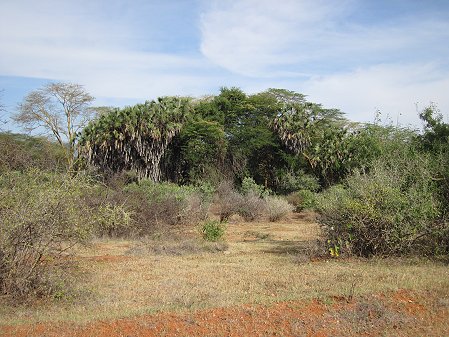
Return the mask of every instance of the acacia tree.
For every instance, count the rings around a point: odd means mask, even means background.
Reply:
[[[86,125],[93,113],[90,103],[95,99],[86,92],[82,86],[78,84],[58,82],[60,83],[50,83],[28,94],[18,108],[18,112],[13,116],[13,120],[22,125],[29,132],[39,129],[54,136],[59,144],[64,150],[69,170],[73,167],[77,134]]]
[[[88,163],[101,169],[112,172],[120,172],[126,170],[136,171],[138,179],[148,178],[155,182],[160,181],[161,177],[160,163],[169,143],[180,130],[185,121],[190,110],[189,98],[169,97],[163,97],[158,99],[122,109],[116,109],[100,116],[89,124],[83,131],[79,143],[79,153]]]
[[[211,120],[222,125],[228,145],[224,165],[220,165],[221,172],[231,179],[240,180],[250,175],[258,183],[273,188],[274,172],[282,163],[281,144],[277,136],[269,126],[269,122],[273,119],[277,110],[277,101],[275,97],[267,92],[251,95],[247,95],[239,88],[228,88],[224,87],[214,99],[202,105],[200,112],[204,119]]]

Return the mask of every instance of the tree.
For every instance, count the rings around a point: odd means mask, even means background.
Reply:
[[[421,143],[424,149],[435,153],[440,152],[447,152],[449,149],[449,124],[445,123],[443,119],[443,115],[438,111],[437,107],[433,104],[425,108],[419,115],[420,119],[425,123],[424,128],[424,134],[420,137]]]
[[[307,160],[309,167],[320,179],[324,185],[330,185],[336,182],[346,174],[350,156],[348,143],[350,134],[347,129],[348,125],[347,121],[343,118],[343,114],[338,109],[325,109],[319,104],[309,102],[304,99],[304,96],[283,90],[277,90],[271,89],[271,92],[281,104],[276,116],[272,122],[272,126],[285,146],[296,155],[301,155]]]
[[[206,116],[213,119],[222,124],[228,143],[225,174],[232,179],[241,180],[248,176],[254,178],[257,183],[273,188],[274,174],[277,167],[283,164],[281,153],[281,144],[277,136],[270,127],[270,122],[274,117],[277,111],[278,102],[274,96],[266,92],[248,96],[238,88],[222,88],[219,95],[212,101],[213,109]]]
[[[158,99],[122,109],[116,109],[100,116],[95,120],[90,122],[81,135],[79,143],[79,150],[80,156],[86,159],[88,163],[103,170],[115,173],[127,170],[132,170],[136,172],[139,180],[143,178],[148,178],[155,182],[161,181],[161,169],[160,164],[168,145],[176,134],[178,134],[185,121],[190,109],[190,102],[188,98],[170,97],[163,97]]]
[[[48,133],[54,136],[61,147],[65,149],[65,154],[69,170],[73,167],[75,152],[77,135],[93,115],[94,111],[89,107],[94,98],[86,92],[82,86],[78,84],[58,82],[60,83],[50,83],[28,94],[18,108],[18,112],[13,117],[14,121],[23,125],[26,130],[30,132],[37,129],[43,129]]]
[[[178,141],[176,145],[180,149],[176,153],[172,153],[169,158],[171,166],[175,167],[180,164],[181,180],[177,182],[186,183],[193,183],[208,180],[212,181],[220,176],[220,168],[223,168],[227,147],[227,143],[223,127],[217,122],[204,120],[198,117],[194,120],[188,122],[180,132]]]

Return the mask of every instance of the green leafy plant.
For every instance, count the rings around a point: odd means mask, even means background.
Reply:
[[[201,228],[201,232],[203,237],[206,241],[213,241],[211,242],[219,241],[224,236],[226,228],[225,224],[219,221],[215,221],[209,220],[204,223]]]
[[[277,191],[283,194],[289,194],[299,190],[307,190],[315,192],[320,189],[320,185],[318,180],[315,176],[306,173],[302,170],[295,171],[291,170],[282,169],[277,172],[276,175]]]
[[[247,195],[251,194],[257,197],[262,198],[263,198],[269,195],[271,191],[263,186],[256,183],[253,178],[249,177],[245,177],[242,182],[241,187],[241,192],[243,195]]]
[[[287,197],[287,201],[295,207],[295,211],[297,212],[301,212],[303,210],[310,209],[314,209],[315,205],[316,193],[313,192],[309,190],[300,190],[295,192],[288,195]]]

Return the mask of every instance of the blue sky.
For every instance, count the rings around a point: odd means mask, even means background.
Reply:
[[[445,115],[449,110],[449,1],[387,0],[327,0],[248,0],[232,1],[168,0],[162,1],[88,0],[0,0],[0,87],[3,91],[0,98],[8,110],[2,116],[5,120],[27,93],[50,81],[61,81],[79,83],[96,98],[95,105],[123,106],[166,95],[188,95],[197,96],[217,94],[221,86],[238,86],[248,93],[255,93],[271,87],[293,90],[307,95],[309,100],[344,111],[350,119],[357,121],[373,121],[376,109],[396,123],[421,126],[416,113],[433,101]],[[16,130],[9,122],[0,128]]]

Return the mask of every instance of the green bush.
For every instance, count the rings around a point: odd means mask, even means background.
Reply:
[[[92,192],[93,186],[86,178],[31,170],[23,173],[15,172],[8,172],[0,176],[0,293],[6,294],[20,300],[33,295],[38,296],[48,295],[57,289],[51,282],[51,273],[58,269],[58,263],[65,260],[60,257],[76,244],[85,242],[89,240],[100,220],[109,216],[109,210],[94,209],[87,205],[85,197]]]
[[[331,253],[348,252],[363,256],[379,255],[428,254],[445,254],[449,251],[448,247],[441,247],[441,243],[448,232],[448,222],[441,216],[442,201],[439,197],[438,186],[432,171],[432,158],[422,153],[417,152],[406,144],[402,144],[402,148],[398,148],[395,152],[382,157],[372,165],[369,173],[363,174],[357,174],[349,178],[344,186],[334,186],[323,193],[318,199],[318,206],[321,222],[325,228]]]
[[[243,195],[247,195],[251,194],[257,197],[262,198],[269,195],[270,194],[270,190],[265,188],[265,187],[256,183],[253,178],[249,177],[245,177],[242,182],[241,187],[241,192]]]
[[[98,207],[95,214],[93,216],[96,221],[95,234],[101,236],[116,237],[131,236],[136,233],[135,225],[132,220],[133,213],[123,206],[121,205],[105,204]]]
[[[220,240],[224,235],[226,229],[225,224],[219,221],[207,221],[202,225],[201,232],[204,239],[204,240],[209,241],[215,242]]]
[[[294,210],[297,212],[301,212],[302,210],[309,209],[314,209],[315,207],[315,203],[316,193],[313,192],[309,190],[300,190],[295,192],[288,195],[287,197],[287,201],[294,206]]]
[[[304,173],[301,169],[297,172],[290,170],[281,170],[276,173],[277,192],[284,194],[290,194],[296,191],[301,190],[307,190],[315,192],[320,189],[320,185],[318,180],[315,176]]]
[[[201,182],[201,183],[195,186],[196,187],[196,191],[200,194],[202,201],[209,205],[212,201],[214,195],[216,191],[216,189],[211,183],[207,182]]]

